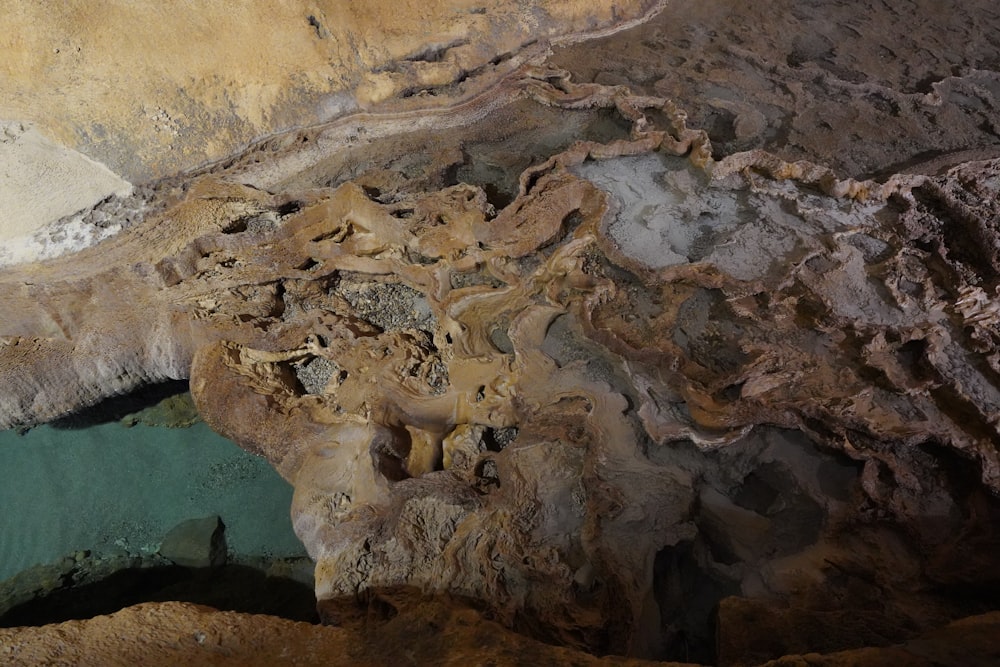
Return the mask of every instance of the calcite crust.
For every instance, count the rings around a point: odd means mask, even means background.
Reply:
[[[392,620],[396,600],[459,599],[506,627],[546,642],[596,654],[677,657],[713,644],[709,618],[719,621],[719,657],[732,664],[806,650],[797,643],[829,619],[869,619],[858,632],[828,632],[822,650],[896,644],[985,608],[961,595],[969,586],[994,585],[1000,486],[1000,313],[998,309],[1000,158],[966,161],[938,170],[869,178],[755,147],[723,154],[677,101],[613,83],[579,82],[529,47],[484,66],[469,43],[443,38],[437,46],[351,80],[368,111],[270,138],[242,154],[156,185],[143,221],[74,256],[0,271],[0,427],[31,426],[149,382],[187,378],[200,415],[212,428],[268,461],[295,487],[292,523],[316,564],[316,594],[323,621],[350,629]],[[585,27],[573,3],[555,4],[568,34],[641,16],[646,4],[628,3],[623,17],[598,7]],[[740,620],[756,614],[764,625],[789,629],[787,641],[740,638]],[[739,108],[735,144],[764,131],[765,118],[718,99],[715,106]],[[445,90],[474,69],[482,79],[469,90]],[[315,14],[309,24],[321,40],[328,23]]]

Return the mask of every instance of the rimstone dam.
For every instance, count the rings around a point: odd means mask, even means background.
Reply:
[[[1000,665],[1000,7],[991,0],[774,0],[438,0],[193,3],[4,0],[0,23],[0,665]]]

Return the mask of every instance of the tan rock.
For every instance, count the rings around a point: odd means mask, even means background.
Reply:
[[[268,461],[297,488],[292,510],[296,530],[316,561],[316,590],[322,617],[349,630],[380,618],[415,644],[413,626],[446,627],[455,605],[431,613],[414,591],[471,600],[501,625],[553,643],[597,653],[712,658],[711,607],[725,597],[718,640],[725,660],[740,664],[817,648],[845,651],[828,660],[921,661],[920,636],[983,607],[996,587],[999,504],[1000,318],[996,305],[999,163],[991,153],[992,119],[991,44],[948,48],[932,84],[907,80],[910,63],[923,62],[937,23],[868,6],[863,27],[846,27],[857,9],[834,4],[829,15],[786,4],[683,2],[645,27],[560,53],[567,71],[543,64],[544,43],[520,50],[526,35],[552,37],[545,3],[512,15],[403,2],[399,25],[377,28],[383,17],[368,4],[345,11],[342,36],[319,7],[307,24],[318,43],[293,42],[300,78],[223,41],[216,61],[182,14],[159,22],[185,51],[174,72],[161,73],[158,30],[140,22],[134,33],[156,47],[152,66],[127,60],[123,75],[152,106],[108,105],[116,134],[145,141],[136,152],[75,133],[99,111],[84,84],[79,118],[52,113],[51,126],[101,149],[126,168],[161,174],[209,158],[284,124],[297,126],[214,166],[156,184],[143,221],[89,252],[0,274],[0,424],[41,422],[146,382],[190,376],[194,398],[207,423]],[[559,3],[567,31],[622,24],[620,15],[577,3]],[[946,661],[965,634],[989,661],[995,622],[988,617],[934,645]],[[987,3],[972,2],[940,19],[972,35],[996,20]],[[326,69],[340,47],[357,56],[341,82]],[[374,632],[351,658],[396,649]],[[917,173],[870,180],[865,174],[901,163]],[[268,39],[295,41],[277,11]],[[308,127],[357,104],[367,111]],[[163,157],[172,136],[183,140],[177,157]],[[842,31],[803,40],[797,29]],[[190,105],[166,108],[183,86]],[[450,660],[446,647],[432,642],[422,648]],[[931,162],[915,138],[927,130]],[[689,127],[684,106],[708,128]],[[809,652],[787,660],[826,661]]]
[[[405,0],[386,4],[325,0],[303,5],[270,0],[257,0],[234,7],[228,5],[168,6],[156,2],[104,3],[15,3],[4,10],[5,29],[0,48],[0,118],[33,122],[42,134],[105,165],[131,182],[141,182],[223,158],[250,142],[279,131],[324,122],[362,105],[383,101],[409,87],[428,88],[454,83],[460,74],[491,68],[491,58],[520,50],[526,43],[607,27],[641,15],[654,4],[651,0],[583,2],[576,0],[538,0],[513,11],[505,3],[458,0]],[[362,87],[356,100],[353,93],[366,77],[385,82]],[[398,77],[388,80],[376,71],[397,68]]]
[[[373,166],[397,153],[401,116],[371,117],[372,134],[388,133],[366,151],[379,187],[364,180],[273,194],[234,181],[256,168],[245,163],[193,180],[184,194],[165,196],[162,213],[94,249],[49,264],[8,270],[0,281],[9,312],[0,360],[2,418],[10,425],[48,418],[143,382],[190,374],[192,395],[206,423],[272,464],[294,486],[293,525],[314,559],[320,613],[328,622],[353,623],[358,593],[414,588],[472,598],[508,627],[528,627],[534,637],[595,652],[654,655],[687,636],[666,613],[685,579],[654,564],[690,549],[700,577],[719,577],[763,596],[818,597],[841,559],[880,555],[876,541],[836,550],[837,521],[854,521],[845,499],[866,497],[934,548],[940,536],[921,520],[955,512],[950,483],[927,471],[906,442],[919,431],[980,459],[983,485],[997,485],[997,453],[983,433],[994,386],[972,366],[941,316],[949,307],[922,268],[881,259],[885,289],[872,288],[873,256],[853,240],[869,234],[903,258],[917,232],[938,233],[941,214],[915,204],[891,209],[879,199],[851,203],[808,191],[816,171],[810,164],[786,170],[769,156],[740,156],[766,173],[721,179],[705,134],[686,128],[683,112],[667,100],[632,97],[618,88],[573,84],[564,73],[527,65],[493,94],[431,119],[450,129],[462,119],[502,112],[528,93],[534,99],[518,108],[609,108],[631,126],[627,139],[576,142],[522,172],[515,200],[498,212],[479,186],[434,184]],[[980,422],[960,419],[902,371],[906,392],[876,403],[867,362],[836,344],[845,329],[864,325],[897,352],[906,344],[893,330],[904,322],[928,339],[924,360],[954,392],[982,397]],[[699,525],[693,485],[708,463],[668,464],[680,439],[700,451],[773,452],[778,459],[808,456],[812,464],[770,481],[776,501],[732,490],[747,479],[715,479],[712,498]],[[999,166],[991,162],[966,165],[942,177],[893,184],[900,200],[931,191],[942,201],[960,201],[967,189],[991,190]],[[865,474],[844,476],[852,488],[834,503],[811,473],[822,461],[812,437],[864,463]],[[465,465],[445,470],[445,445],[481,428],[483,444]],[[310,155],[306,175],[286,170],[285,182],[311,178],[323,149],[334,153],[342,123]],[[626,249],[648,237],[673,252],[669,265]],[[888,298],[899,285],[898,271],[927,286],[917,298]],[[991,256],[940,256],[964,272],[983,271]],[[887,601],[910,619],[904,591],[923,581],[916,566],[911,580],[892,582],[901,597]],[[669,208],[670,215],[631,214],[632,198]],[[456,153],[444,145],[425,159],[432,175]],[[704,213],[710,230],[688,238],[684,217]],[[502,448],[485,433],[517,426],[517,438]],[[954,613],[945,600],[920,599],[936,615]],[[991,219],[988,202],[970,213],[969,225]],[[738,517],[746,528],[726,540],[726,517]],[[669,120],[661,130],[640,112],[649,107]],[[473,138],[494,132],[489,120],[467,130]],[[672,173],[656,183],[641,176],[655,169]],[[970,314],[986,338],[993,322]],[[825,434],[805,437],[805,423]],[[794,216],[782,207],[802,201]]]
[[[0,241],[4,241],[4,252],[0,253],[0,262],[19,259],[17,249],[10,246],[12,240],[28,236],[42,225],[91,207],[102,199],[114,195],[124,196],[131,192],[131,186],[105,167],[70,149],[53,143],[28,123],[0,121],[0,164],[4,164],[0,176],[0,209],[5,217],[0,227]]]
[[[498,665],[544,664],[549,665],[642,665],[646,662],[612,657],[604,659],[527,639],[487,620],[471,609],[416,602],[400,608],[401,614],[385,623],[374,623],[363,635],[357,630],[320,626],[265,616],[216,611],[211,608],[184,603],[150,603],[130,607],[108,616],[35,628],[0,629],[0,660],[12,667],[45,665],[83,667],[111,667],[140,664],[152,667],[181,664],[250,667],[293,664],[307,666],[368,666],[407,663],[457,666],[487,662]]]
[[[109,667],[139,664],[154,666],[184,664],[250,667],[288,664],[357,666],[395,664],[401,661],[447,666],[488,663],[498,665],[656,665],[681,667],[682,663],[648,662],[612,656],[601,658],[527,639],[461,605],[414,599],[404,603],[400,597],[383,599],[362,629],[311,625],[268,616],[216,611],[207,607],[175,602],[138,604],[107,616],[40,627],[0,629],[0,659],[12,667],[43,665],[83,667]],[[994,613],[963,619],[901,645],[826,654],[815,653],[792,655],[765,663],[768,667],[814,665],[823,667],[848,666],[942,665],[950,667],[996,664],[1000,649],[996,639],[1000,618]],[[743,661],[719,664],[763,664]]]

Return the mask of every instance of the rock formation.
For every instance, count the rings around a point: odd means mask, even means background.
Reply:
[[[483,73],[489,82],[509,67],[503,63],[535,44],[571,39],[579,33],[598,34],[639,18],[659,4],[653,0],[535,0],[515,9],[496,0],[405,0],[388,5],[322,0],[297,6],[275,0],[259,0],[240,6],[170,7],[148,0],[96,9],[86,4],[42,5],[18,2],[5,13],[6,38],[0,44],[3,100],[0,109],[7,119],[30,119],[45,134],[109,166],[130,181],[145,181],[226,157],[263,136],[299,127],[314,125],[403,94],[420,97],[454,92],[448,88],[475,84]]]
[[[770,63],[768,39],[753,53],[737,17],[699,17],[732,39],[714,51],[716,34],[702,34],[690,60],[725,54],[740,70],[671,65],[670,17],[682,16],[687,4],[598,43],[611,64],[588,77],[581,43],[549,57],[544,48],[503,54],[488,41],[466,65],[461,43],[349,80],[372,110],[273,137],[236,157],[148,185],[142,220],[91,249],[0,273],[0,424],[8,428],[46,421],[149,382],[188,377],[198,412],[214,429],[267,460],[295,487],[292,522],[315,562],[320,616],[347,631],[369,632],[428,604],[445,610],[468,605],[509,631],[580,652],[749,665],[786,655],[904,644],[960,618],[996,609],[1000,475],[1000,312],[997,308],[1000,171],[995,127],[975,123],[995,101],[997,44],[980,45],[981,60],[915,93],[843,67],[835,41],[795,43],[784,63]],[[878,123],[889,113],[900,126],[894,137],[923,136],[912,118],[953,119],[966,140],[980,130],[993,138],[955,150],[953,137],[930,133],[935,156],[890,142],[839,150],[847,129]],[[869,96],[847,113],[812,114],[806,106],[832,91],[831,105],[848,94]],[[638,77],[620,44],[638,44],[661,57]],[[596,9],[595,24],[614,25],[648,10],[636,3],[610,18]],[[744,100],[727,98],[720,89],[738,75],[749,82]],[[565,2],[563,31],[577,32],[583,19]],[[776,142],[772,121],[790,113],[785,141]],[[975,20],[1000,22],[984,2]],[[682,72],[674,78],[653,76],[666,63]],[[425,78],[424,95],[397,96]],[[708,81],[717,91],[683,96]],[[463,90],[455,72],[476,73]]]
[[[278,664],[357,667],[386,665],[405,659],[417,664],[457,666],[487,662],[501,667],[528,664],[637,667],[651,663],[635,659],[599,658],[528,639],[459,605],[436,605],[425,600],[401,598],[400,614],[365,637],[340,628],[314,625],[268,616],[219,612],[207,607],[173,602],[137,605],[108,616],[35,628],[0,629],[0,657],[11,666],[58,665],[132,665],[209,664],[224,667],[268,667]],[[1000,621],[994,613],[957,622],[897,647],[860,649],[825,655],[793,656],[767,664],[876,667],[888,664],[923,666],[946,664],[989,664],[997,658],[994,638]],[[140,637],[133,643],[121,642],[120,637]],[[658,663],[668,667],[683,663]]]

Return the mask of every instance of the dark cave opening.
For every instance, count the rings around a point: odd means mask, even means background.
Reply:
[[[659,608],[661,621],[660,629],[661,647],[657,659],[704,664],[716,664],[715,631],[715,614],[719,601],[725,597],[739,594],[739,584],[712,575],[700,566],[697,552],[706,548],[700,538],[663,548],[656,555],[653,574],[653,591]]]

